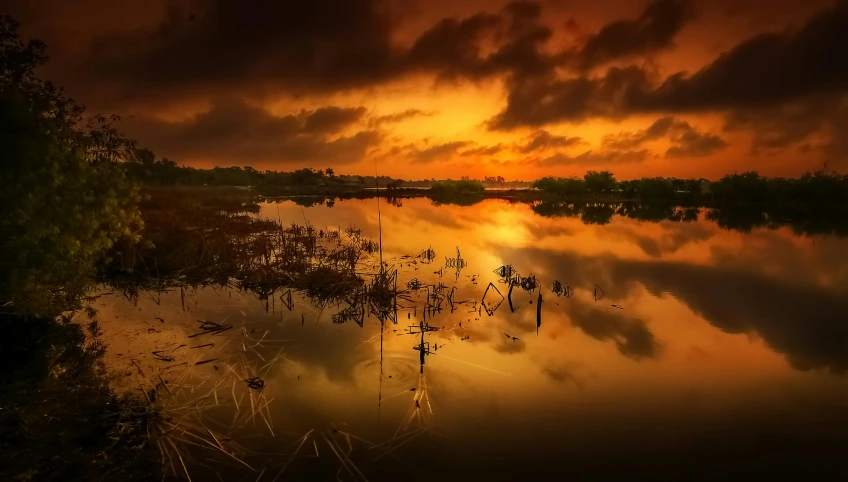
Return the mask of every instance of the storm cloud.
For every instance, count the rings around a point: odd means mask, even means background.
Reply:
[[[379,142],[381,134],[374,130],[357,130],[356,124],[365,113],[364,108],[342,108],[331,106],[289,115],[277,116],[263,109],[235,100],[226,100],[213,105],[211,109],[183,121],[169,122],[149,117],[130,119],[127,124],[136,133],[143,144],[183,159],[194,159],[241,165],[247,160],[258,165],[271,162],[288,163],[300,163],[316,161],[339,163],[355,162],[365,155],[366,150]],[[352,128],[356,131],[349,134],[339,134],[340,130]]]

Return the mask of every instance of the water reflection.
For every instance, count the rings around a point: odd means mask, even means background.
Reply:
[[[190,471],[252,481],[264,469],[271,476],[366,480],[483,477],[489,479],[634,477],[651,472],[652,479],[692,478],[692,466],[700,467],[696,478],[726,473],[799,472],[811,464],[828,474],[845,473],[834,452],[847,442],[839,426],[848,413],[844,396],[848,327],[840,322],[848,305],[848,240],[827,236],[798,236],[792,226],[729,230],[715,211],[603,205],[530,205],[489,200],[469,206],[435,205],[425,199],[404,199],[402,203],[381,205],[385,270],[371,260],[356,266],[368,283],[391,285],[401,292],[356,314],[344,311],[360,303],[350,299],[315,304],[307,292],[277,290],[257,296],[232,288],[198,288],[127,299],[112,294],[99,299],[113,366],[159,374],[165,364],[150,353],[162,349],[193,368],[176,379],[163,375],[180,408],[210,426],[194,428],[212,432],[253,471],[220,454],[213,464],[188,448]],[[376,203],[372,200],[345,200],[308,207],[289,202],[263,204],[258,216],[292,222],[307,220],[316,230],[342,232],[354,226],[362,237],[378,238]],[[198,318],[234,328],[185,340],[198,330]],[[265,382],[260,392],[244,383],[256,375]]]

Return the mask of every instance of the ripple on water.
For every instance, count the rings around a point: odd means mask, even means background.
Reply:
[[[383,356],[383,363],[382,367],[384,376],[383,381],[384,384],[405,384],[414,383],[419,373],[420,365],[417,358],[405,353],[393,352],[386,352]],[[380,359],[377,358],[360,361],[355,368],[356,379],[365,379],[378,376],[380,372]]]

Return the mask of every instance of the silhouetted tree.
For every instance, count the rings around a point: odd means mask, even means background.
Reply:
[[[73,304],[87,289],[97,263],[117,240],[123,237],[132,237],[141,224],[137,206],[137,189],[127,178],[116,162],[128,160],[133,154],[133,143],[121,136],[109,122],[117,117],[96,116],[85,119],[83,109],[50,83],[39,80],[34,70],[46,61],[44,44],[37,41],[23,42],[18,35],[18,24],[9,16],[0,16],[0,149],[3,157],[0,172],[0,304],[6,312],[52,314]]]
[[[612,173],[608,171],[604,171],[598,172],[589,170],[584,176],[584,180],[586,184],[586,188],[590,193],[598,195],[601,194],[614,192],[617,188],[617,183]]]

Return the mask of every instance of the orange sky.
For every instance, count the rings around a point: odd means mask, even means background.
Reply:
[[[231,0],[129,1],[118,6],[94,0],[64,2],[0,0],[0,11],[8,11],[20,21],[23,35],[45,39],[52,59],[43,72],[91,109],[122,114],[124,132],[160,155],[190,166],[250,165],[258,169],[332,168],[341,175],[378,173],[407,179],[499,175],[512,179],[531,179],[545,175],[581,175],[588,169],[610,169],[621,179],[651,175],[717,178],[726,173],[753,169],[769,175],[795,175],[824,165],[843,171],[848,150],[841,139],[846,123],[848,78],[820,53],[846,47],[846,35],[836,26],[848,16],[846,3],[827,0],[796,2],[709,0],[495,2],[330,0],[309,3],[259,1],[249,9]]]

